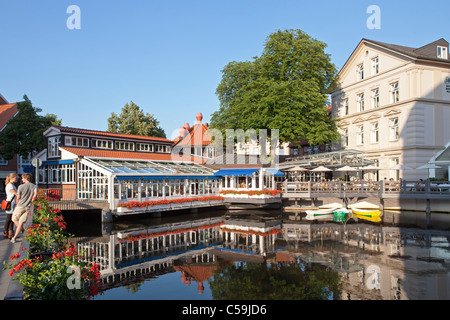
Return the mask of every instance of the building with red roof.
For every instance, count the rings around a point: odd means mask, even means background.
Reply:
[[[35,158],[41,161],[42,165],[38,170],[38,183],[40,188],[44,189],[51,200],[60,200],[81,201],[90,200],[107,202],[110,210],[115,211],[120,203],[139,202],[189,197],[217,195],[219,177],[214,176],[214,171],[201,165],[205,161],[200,157],[193,155],[172,152],[174,141],[165,138],[106,132],[101,131],[60,126],[52,126],[43,133],[47,140],[47,148],[41,151]]]
[[[3,197],[5,193],[5,180],[7,176],[11,173],[18,173],[18,157],[16,154],[12,159],[8,160],[4,159],[0,153],[0,193]],[[2,103],[0,106],[0,132],[4,130],[9,120],[13,118],[18,112],[17,103],[8,103],[0,94],[0,103]]]
[[[188,122],[184,126],[180,127],[179,136],[174,139],[174,149],[177,150],[177,153],[185,155],[193,155],[205,159],[210,159],[214,157],[216,153],[213,145],[211,145],[212,141],[212,136],[208,133],[209,127],[207,123],[202,123],[203,117],[202,113],[197,113],[196,118],[197,122],[191,127]]]
[[[5,194],[4,187],[5,189],[5,180],[7,176],[11,173],[16,173],[20,175],[24,173],[29,173],[33,171],[31,164],[31,153],[26,159],[19,155],[14,155],[12,159],[5,160],[0,153],[0,197],[3,197]],[[15,117],[19,112],[18,108],[17,103],[9,103],[0,93],[0,132],[2,132],[6,127],[9,121]]]

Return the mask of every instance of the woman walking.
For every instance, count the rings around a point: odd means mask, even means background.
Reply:
[[[11,202],[11,209],[6,211],[6,216],[3,235],[5,240],[6,238],[10,239],[13,237],[14,233],[13,229],[14,225],[12,218],[12,214],[16,205],[17,193],[17,189],[15,185],[18,179],[16,173],[10,173],[7,177],[5,182],[6,188],[5,187],[6,195],[6,200]]]

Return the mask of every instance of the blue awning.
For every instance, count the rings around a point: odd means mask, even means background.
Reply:
[[[43,165],[49,165],[66,164],[70,164],[74,163],[74,160],[72,159],[68,160],[59,160],[47,161],[43,161]]]
[[[255,172],[260,170],[260,168],[253,168],[251,169],[223,169],[218,171],[214,173],[214,175],[219,176],[250,176],[254,174]]]
[[[284,176],[284,173],[275,169],[267,169],[265,170],[271,173],[275,176]]]
[[[171,180],[184,179],[182,180],[189,178],[186,176],[167,176],[167,179]]]

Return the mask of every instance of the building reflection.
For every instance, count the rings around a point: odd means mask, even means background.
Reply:
[[[445,300],[450,299],[450,280],[449,276],[450,246],[450,232],[409,228],[392,227],[358,221],[357,223],[340,223],[324,222],[316,224],[289,221],[283,225],[284,232],[283,236],[287,245],[283,251],[291,260],[295,259],[312,263],[320,263],[341,273],[343,288],[341,299],[386,300],[401,300],[432,299]]]
[[[340,274],[342,281],[342,291],[338,299],[389,300],[433,299],[446,300],[450,298],[449,262],[450,258],[450,232],[433,230],[394,227],[357,219],[349,219],[342,221],[310,220],[304,219],[300,221],[287,219],[282,220],[278,217],[234,215],[220,218],[195,220],[183,223],[161,225],[122,232],[115,232],[94,241],[79,241],[78,246],[79,251],[92,252],[92,257],[86,254],[85,258],[101,265],[104,289],[141,282],[146,279],[169,273],[178,272],[183,285],[197,285],[198,294],[204,292],[205,282],[211,279],[220,262],[226,264],[252,262],[262,263],[319,264]]]

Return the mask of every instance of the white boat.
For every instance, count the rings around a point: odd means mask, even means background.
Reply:
[[[352,212],[352,211],[346,208],[341,208],[334,211],[335,214],[347,214],[351,212]]]
[[[308,214],[305,218],[307,220],[311,220],[311,221],[315,220],[322,221],[333,221],[334,217],[335,218],[333,214],[328,214],[320,215],[316,216]]]
[[[311,210],[306,210],[307,215],[315,216],[328,215],[332,214],[337,210],[340,208],[329,208],[331,209],[327,209]]]

